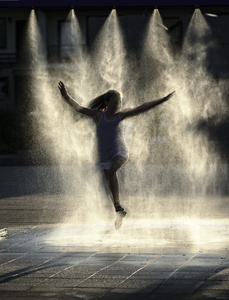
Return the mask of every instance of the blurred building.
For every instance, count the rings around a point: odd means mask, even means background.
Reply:
[[[200,1],[188,0],[184,1],[180,0],[104,0],[100,1],[84,0],[58,0],[54,1],[44,0],[20,0],[4,1],[0,0],[0,110],[7,109],[12,110],[22,101],[25,96],[25,79],[28,72],[27,58],[24,53],[25,43],[24,37],[27,23],[32,9],[35,10],[41,33],[47,58],[49,68],[57,68],[61,65],[71,63],[68,54],[72,46],[65,33],[68,29],[69,24],[67,20],[68,15],[71,9],[74,9],[83,35],[83,43],[85,47],[90,47],[103,24],[113,8],[115,8],[119,17],[123,30],[125,34],[126,44],[133,49],[138,48],[145,27],[155,8],[157,7],[163,20],[163,25],[166,27],[174,45],[181,47],[187,26],[196,8],[199,8],[204,15],[212,30],[214,38],[220,49],[220,55],[211,54],[214,67],[212,71],[214,77],[228,77],[229,73],[229,37],[228,33],[229,23],[229,5],[228,0],[198,0]]]
[[[127,43],[133,47],[138,47],[139,39],[146,23],[154,8],[157,7],[163,19],[163,23],[167,27],[173,42],[179,46],[182,42],[185,28],[193,13],[197,5],[206,16],[210,25],[211,25],[219,45],[224,48],[224,53],[229,53],[229,37],[228,33],[229,23],[229,5],[226,5],[226,0],[197,1],[188,1],[174,0],[153,1],[147,0],[135,1],[121,0],[109,1],[111,0],[95,1],[90,0],[72,1],[68,0],[50,1],[40,1],[23,0],[21,1],[0,1],[0,107],[9,107],[14,106],[17,102],[17,83],[19,78],[26,70],[26,60],[23,54],[25,28],[32,8],[35,9],[46,51],[48,61],[50,65],[59,63],[64,61],[68,63],[65,49],[71,47],[65,35],[67,24],[66,20],[70,9],[74,8],[83,34],[83,39],[86,46],[90,46],[106,18],[114,7],[114,4],[121,21],[126,34]],[[228,60],[221,63],[219,58],[220,67],[224,72],[228,67]]]

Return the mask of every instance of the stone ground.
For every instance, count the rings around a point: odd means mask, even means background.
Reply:
[[[229,299],[229,233],[228,206],[216,213],[217,218],[208,218],[204,220],[186,220],[180,221],[172,219],[142,221],[131,218],[125,220],[119,232],[113,229],[113,220],[96,223],[92,222],[66,224],[57,222],[64,210],[59,211],[56,206],[56,198],[39,193],[42,183],[34,177],[30,168],[13,166],[15,167],[2,167],[0,173],[0,227],[1,231],[0,246],[0,300],[25,299],[120,299]],[[49,205],[45,202],[49,199]],[[228,203],[229,199],[223,201]]]

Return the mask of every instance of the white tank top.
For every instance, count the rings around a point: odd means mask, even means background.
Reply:
[[[98,144],[100,159],[100,163],[108,161],[118,153],[122,153],[127,155],[127,147],[125,141],[124,142],[123,126],[122,126],[120,114],[117,114],[115,118],[112,120],[107,120],[106,118],[106,114],[105,110],[102,114],[98,124],[97,125],[97,130]]]

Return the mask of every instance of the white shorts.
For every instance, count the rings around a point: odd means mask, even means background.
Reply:
[[[102,171],[103,170],[109,170],[111,166],[112,162],[112,158],[113,158],[117,156],[121,156],[127,159],[128,159],[128,155],[124,152],[120,151],[118,152],[109,160],[105,162],[100,162],[99,165]]]

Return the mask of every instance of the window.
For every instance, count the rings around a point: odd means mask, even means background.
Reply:
[[[182,32],[183,28],[182,27],[182,23],[180,19],[178,18],[164,18],[163,21],[165,25],[168,29],[169,30],[169,34],[173,43],[178,46],[180,46],[182,41]]]
[[[0,18],[0,49],[6,49],[7,45],[6,44],[6,19],[4,18]]]
[[[7,100],[9,96],[9,81],[8,77],[1,77],[0,80],[0,102],[3,101]]]
[[[70,22],[66,21],[60,21],[59,24],[59,54],[61,59],[66,60],[70,60],[73,54],[74,50],[74,38],[72,34],[72,27]]]

